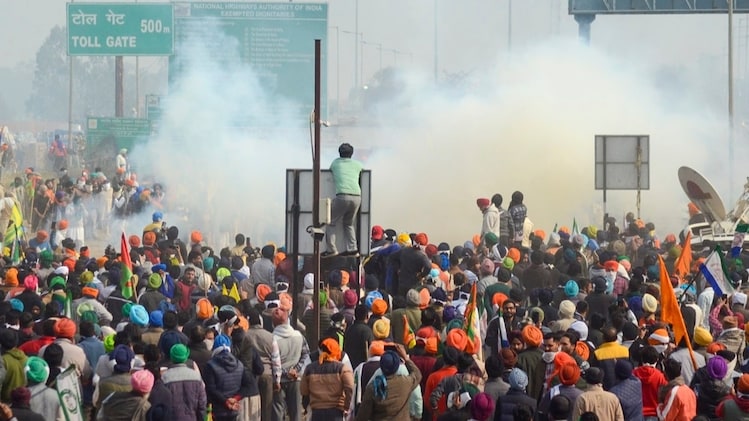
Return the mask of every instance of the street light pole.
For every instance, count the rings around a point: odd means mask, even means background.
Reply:
[[[436,84],[438,81],[438,0],[434,0],[434,60],[433,64],[434,80]]]
[[[340,109],[340,59],[339,26],[330,26],[335,29],[336,37],[336,117]]]
[[[734,176],[733,172],[734,162],[734,140],[735,135],[734,130],[734,81],[733,58],[733,24],[734,0],[728,0],[728,103],[729,125],[728,166],[729,192],[734,193]]]
[[[359,64],[359,36],[361,35],[359,32],[359,18],[358,20],[359,12],[358,14],[359,6],[359,0],[355,0],[355,26],[354,30],[355,38],[355,43],[354,66],[354,86],[357,91],[360,85],[357,71],[357,67]]]

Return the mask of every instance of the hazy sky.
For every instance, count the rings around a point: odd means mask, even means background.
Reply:
[[[583,157],[584,164],[567,173],[566,190],[560,190],[560,203],[582,188],[591,190],[576,199],[586,207],[601,196],[592,192],[592,135],[601,131],[612,133],[645,132],[653,134],[653,193],[643,195],[644,209],[652,214],[664,210],[660,202],[667,200],[685,215],[686,200],[676,181],[676,168],[683,163],[705,171],[719,181],[721,194],[729,190],[715,172],[725,170],[706,154],[678,148],[679,156],[671,156],[673,147],[681,142],[697,151],[724,146],[726,136],[720,132],[726,110],[727,19],[725,15],[599,16],[592,25],[591,55],[571,43],[559,42],[555,38],[575,39],[578,28],[564,0],[514,0],[512,14],[512,63],[506,62],[508,49],[508,0],[437,0],[439,74],[469,72],[483,77],[497,86],[488,86],[489,97],[456,103],[436,95],[433,103],[445,105],[431,110],[429,98],[412,133],[377,133],[393,143],[379,167],[373,157],[374,181],[374,194],[401,181],[387,179],[389,168],[401,168],[421,176],[439,167],[450,168],[455,161],[475,163],[476,153],[507,138],[527,147],[519,155],[515,175],[522,174],[505,187],[492,178],[463,192],[455,201],[465,206],[459,210],[477,221],[468,220],[468,228],[455,226],[455,239],[476,227],[478,220],[474,199],[501,189],[508,202],[512,189],[524,189],[536,223],[548,230],[557,221],[540,213],[542,209],[568,216],[581,215],[581,208],[549,209],[541,198],[550,193],[539,187],[545,179],[526,176],[527,162],[540,162],[539,168],[558,168],[565,173],[556,156]],[[367,43],[362,51],[365,82],[380,68],[380,54],[375,44],[382,44],[382,66],[391,66],[396,55],[399,65],[411,60],[404,54],[394,54],[390,49],[412,54],[417,76],[431,80],[434,57],[435,0],[359,0],[359,30]],[[4,40],[0,68],[31,60],[53,25],[64,25],[66,4],[63,0],[4,0],[0,23],[0,39]],[[355,0],[330,0],[329,4],[328,97],[334,96],[336,68],[340,67],[340,94],[344,98],[354,82],[354,36],[343,31],[355,32]],[[737,86],[746,75],[749,38],[746,16],[736,16],[735,53]],[[443,229],[445,217],[426,223],[420,207],[412,218],[382,209],[377,218],[396,226],[422,219],[423,228]],[[430,142],[449,152],[432,156],[420,166],[410,161]],[[434,191],[417,198],[413,188],[404,199],[426,204],[445,192],[442,185],[434,184]],[[185,104],[215,101],[220,106],[224,98],[183,97]],[[619,194],[628,201],[617,210],[632,209],[633,192]],[[291,166],[266,160],[274,172]],[[481,169],[497,164],[490,154]],[[272,190],[282,192],[281,175]],[[184,111],[185,116],[203,113],[202,109]],[[744,104],[737,88],[737,110]],[[725,196],[729,208],[736,191]],[[299,156],[300,163],[309,157],[306,149]],[[466,136],[467,146],[454,141]],[[410,144],[395,153],[401,142]],[[672,213],[661,220],[674,219]]]
[[[395,50],[412,53],[414,64],[430,69],[433,65],[434,33],[434,6],[437,2],[440,71],[452,72],[476,70],[508,49],[507,34],[508,0],[464,0],[460,2],[440,0],[359,0],[359,29],[365,41],[383,45],[383,67],[393,63]],[[726,17],[722,15],[674,16],[598,16],[592,27],[592,45],[634,62],[643,61],[686,67],[696,65],[701,57],[724,58],[726,53]],[[0,39],[4,40],[1,67],[11,67],[19,61],[32,59],[53,25],[64,25],[66,3],[62,0],[5,0],[3,6]],[[567,2],[562,0],[514,0],[512,15],[512,43],[514,49],[521,49],[555,35],[576,36],[577,25],[567,13]],[[355,30],[355,0],[330,0],[329,5],[329,53],[330,76],[335,76],[335,27],[339,27],[341,81],[343,93],[353,81],[354,36],[343,32]],[[747,42],[745,17],[737,15],[737,68],[743,71]],[[365,79],[379,68],[379,52],[377,46],[365,45],[363,53]],[[410,60],[405,54],[396,54],[401,63]]]

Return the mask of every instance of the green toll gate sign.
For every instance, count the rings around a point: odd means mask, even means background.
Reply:
[[[81,55],[85,56],[102,55],[114,56],[157,55],[171,55],[173,51],[173,8],[171,4],[146,3],[80,3],[74,2],[67,5],[68,55]]]

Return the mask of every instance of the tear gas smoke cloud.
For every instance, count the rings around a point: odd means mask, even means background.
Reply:
[[[727,137],[724,118],[713,117],[699,104],[685,103],[686,93],[662,92],[654,83],[652,69],[635,67],[599,51],[568,40],[549,43],[531,48],[477,77],[472,94],[459,98],[426,89],[414,81],[431,79],[422,75],[411,75],[407,84],[411,107],[401,118],[405,130],[385,129],[372,141],[382,147],[367,163],[373,170],[373,213],[375,222],[401,230],[433,232],[434,241],[464,242],[481,229],[481,217],[475,203],[476,198],[502,193],[506,209],[515,190],[522,191],[534,226],[549,232],[555,224],[572,226],[574,217],[580,227],[593,224],[600,227],[603,215],[602,192],[594,190],[594,136],[598,134],[650,134],[650,190],[642,192],[641,215],[647,221],[653,221],[661,236],[682,229],[687,219],[686,205],[688,201],[678,182],[678,166],[689,165],[714,180],[725,175],[714,154],[724,150]],[[607,211],[621,223],[624,213],[636,210],[635,191],[609,191]],[[665,98],[680,100],[677,112]],[[385,186],[401,186],[397,191]]]
[[[557,41],[529,49],[473,78],[473,93],[457,98],[422,82],[431,78],[415,73],[407,75],[403,97],[408,99],[408,109],[388,109],[390,124],[382,124],[359,138],[343,138],[359,150],[370,149],[365,165],[373,171],[373,222],[402,231],[426,231],[434,241],[463,242],[479,230],[481,221],[474,199],[502,193],[506,208],[515,189],[524,192],[531,220],[547,233],[557,223],[571,226],[574,217],[580,226],[599,224],[602,218],[602,195],[593,189],[594,134],[649,134],[651,138],[651,189],[642,193],[642,217],[655,223],[661,235],[681,229],[686,221],[686,199],[675,175],[680,165],[689,165],[711,178],[724,175],[714,163],[712,144],[726,140],[723,119],[709,116],[698,104],[681,104],[674,113],[646,67],[638,68],[573,41]],[[196,228],[213,235],[212,244],[231,244],[234,232],[243,232],[258,241],[283,241],[285,168],[311,166],[307,131],[266,130],[262,135],[237,127],[236,122],[253,113],[266,114],[271,100],[248,68],[236,62],[213,66],[204,47],[195,40],[182,80],[170,92],[158,137],[146,147],[134,150],[133,159],[150,163],[153,175],[167,185],[170,203],[191,210],[187,221],[179,223],[184,233]],[[625,211],[635,211],[635,191],[609,193],[608,211],[620,221]],[[292,127],[297,125],[286,112],[275,113],[271,127]],[[333,150],[324,151],[323,168],[329,164]],[[668,92],[668,101],[682,98],[678,93]]]
[[[241,232],[251,237],[255,246],[272,240],[282,245],[284,236],[285,168],[310,166],[309,136],[306,130],[290,117],[290,106],[277,98],[271,98],[253,72],[239,61],[238,45],[234,39],[221,36],[219,29],[208,26],[202,35],[189,42],[190,49],[184,55],[183,70],[166,100],[158,135],[147,146],[135,150],[132,155],[134,162],[142,162],[153,178],[165,184],[170,207],[177,211],[165,215],[166,223],[179,225],[181,237],[185,238],[191,230],[198,229],[202,231],[208,243],[216,247],[234,244],[234,234]],[[226,62],[217,62],[211,55],[211,47],[217,45],[227,51],[235,51]],[[262,123],[262,130],[248,128],[251,121]]]

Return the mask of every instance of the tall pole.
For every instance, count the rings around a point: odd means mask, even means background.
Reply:
[[[379,67],[380,73],[382,70],[382,44],[378,44],[379,56]]]
[[[336,26],[336,85],[336,118],[337,120],[340,110],[340,47],[339,28],[340,27]]]
[[[729,191],[732,195],[734,191],[734,140],[735,135],[734,130],[734,80],[733,57],[733,22],[734,0],[728,0],[728,104],[729,124],[728,167]]]
[[[321,40],[315,39],[314,98],[314,137],[313,141],[314,145],[313,158],[313,226],[319,227],[320,187],[321,167],[321,158],[320,149],[321,141],[320,136],[321,132],[320,119],[321,95]],[[312,329],[312,336],[314,343],[310,346],[315,346],[319,340],[320,334],[319,317],[320,319],[320,307],[318,298],[320,291],[319,285],[321,277],[320,240],[313,239],[314,246],[313,251],[314,277],[313,302],[313,326],[307,327]]]
[[[123,56],[116,56],[115,59],[115,117],[124,117],[124,98],[123,79],[124,71]]]
[[[136,95],[135,102],[135,118],[140,117],[140,99],[139,76],[139,56],[136,55],[135,60],[135,97]],[[136,4],[139,0],[134,0]]]
[[[357,71],[359,64],[359,18],[358,20],[359,12],[358,14],[359,6],[359,0],[355,0],[355,26],[354,30],[355,38],[355,43],[354,66],[354,87],[357,92],[360,86],[359,78],[359,74]]]
[[[363,37],[363,33],[357,34],[360,38],[360,42],[361,54],[359,55],[360,61],[360,76],[361,84],[364,85],[364,46],[365,42]],[[357,85],[357,89],[361,87]]]
[[[512,47],[512,0],[508,0],[508,10],[507,29],[508,33],[507,34],[507,45],[508,51],[511,51]]]
[[[438,81],[438,0],[434,0],[434,48],[433,46],[434,52],[433,64],[434,80],[436,84]]]
[[[74,56],[68,54],[69,66],[69,90],[68,113],[68,144],[67,146],[69,151],[72,150],[73,145],[72,136],[72,130],[73,108],[73,64]],[[59,171],[61,168],[55,168],[54,171]],[[75,1],[71,0],[71,3]]]

